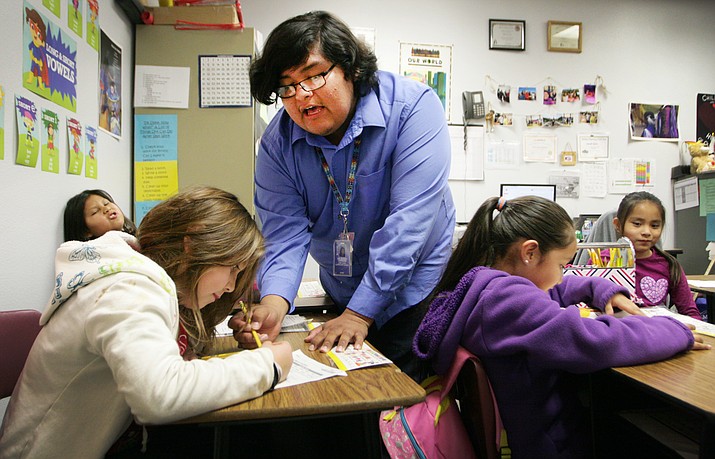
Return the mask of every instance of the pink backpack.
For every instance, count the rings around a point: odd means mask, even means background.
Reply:
[[[429,377],[421,383],[427,394],[424,401],[408,407],[397,407],[392,410],[383,411],[380,416],[379,427],[382,439],[389,454],[392,459],[418,458],[423,459],[471,459],[476,458],[474,451],[457,406],[450,392],[465,362],[476,357],[468,351],[460,346],[446,375]],[[497,433],[501,438],[501,429]],[[499,444],[500,438],[495,440]]]

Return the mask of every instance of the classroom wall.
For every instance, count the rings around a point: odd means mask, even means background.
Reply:
[[[309,9],[324,9],[335,13],[353,27],[375,28],[375,48],[380,68],[397,72],[399,63],[399,41],[453,46],[451,105],[451,123],[461,123],[461,92],[481,89],[495,110],[515,113],[514,128],[496,127],[493,139],[518,140],[527,129],[519,114],[549,113],[542,104],[540,89],[549,77],[558,87],[581,87],[601,76],[608,92],[600,91],[600,123],[596,126],[574,124],[573,128],[542,128],[557,135],[559,151],[569,143],[575,149],[578,132],[604,132],[610,134],[610,155],[615,158],[651,158],[657,161],[656,186],[650,190],[664,201],[670,219],[674,216],[670,180],[671,167],[681,162],[678,143],[630,141],[628,131],[628,106],[630,102],[679,104],[681,139],[694,140],[696,93],[715,93],[715,61],[711,53],[715,35],[711,20],[712,4],[707,0],[670,1],[666,0],[569,0],[488,2],[470,0],[390,2],[372,0],[357,2],[310,1]],[[517,170],[485,170],[485,181],[471,183],[454,198],[475,208],[486,198],[498,194],[501,182],[545,182],[555,170],[578,170],[580,166],[561,168],[558,164],[522,163]],[[306,5],[299,2],[275,0],[268,9],[262,0],[242,0],[245,23],[266,35],[283,20],[306,11]],[[490,50],[488,44],[489,18],[526,20],[526,50],[522,52]],[[583,22],[583,51],[579,54],[547,52],[546,30],[548,20]],[[617,206],[623,195],[608,195],[604,198],[557,199],[570,214],[599,213]],[[501,104],[485,83],[485,75],[512,88],[512,104]],[[537,86],[538,102],[515,102],[517,86]],[[557,110],[571,112],[592,107],[559,103]],[[672,246],[674,225],[666,225],[664,241],[666,247]]]
[[[355,27],[375,28],[376,51],[381,69],[398,71],[399,41],[454,45],[451,90],[452,122],[461,122],[461,91],[482,89],[494,108],[521,114],[537,112],[544,106],[498,105],[495,94],[485,87],[485,74],[510,86],[537,85],[550,77],[560,86],[581,86],[601,75],[608,92],[601,94],[601,123],[593,130],[610,133],[612,157],[649,157],[657,160],[656,192],[663,200],[672,219],[672,200],[669,177],[671,167],[681,162],[677,144],[628,141],[628,102],[661,102],[681,105],[680,127],[684,140],[695,137],[695,100],[697,92],[715,93],[715,61],[710,54],[715,32],[711,24],[712,5],[709,0],[556,0],[493,2],[463,0],[392,2],[366,0],[359,2],[309,1],[310,9],[329,9]],[[133,27],[115,1],[100,1],[100,26],[123,50],[122,78],[124,82],[122,127],[124,135],[118,140],[101,131],[98,135],[99,178],[95,180],[66,174],[66,166],[56,175],[14,165],[17,137],[12,103],[15,93],[31,98],[41,105],[46,102],[22,88],[20,69],[26,46],[22,42],[22,1],[1,0],[0,33],[1,55],[0,82],[5,93],[5,159],[0,162],[0,257],[0,289],[3,293],[0,310],[23,308],[43,309],[53,283],[53,255],[62,238],[62,212],[67,199],[85,188],[106,188],[129,215],[132,192],[132,114],[129,108],[132,98]],[[283,0],[241,0],[245,23],[266,35],[284,19],[307,11],[306,3]],[[78,119],[96,120],[98,110],[97,53],[78,37]],[[473,183],[469,198],[477,203],[498,192],[500,182],[544,180],[557,165],[523,163],[517,171],[486,171],[485,181]],[[488,19],[526,20],[526,49],[523,53],[488,50]],[[583,53],[577,54],[546,52],[546,25],[548,20],[583,21]],[[601,212],[617,206],[621,195],[610,195],[603,199],[585,198],[559,201],[572,215]],[[503,128],[494,133],[502,139],[520,139],[525,128],[522,121],[512,129]],[[558,128],[559,147],[575,142],[578,125],[572,128]],[[66,32],[67,1],[62,1],[62,19],[55,21]],[[664,238],[665,247],[671,245],[673,225],[668,225]],[[61,131],[62,152],[67,153],[66,132]],[[46,15],[41,0],[29,1]],[[62,117],[69,115],[67,110],[55,107]]]
[[[0,40],[2,44],[0,72],[0,83],[5,93],[4,125],[5,129],[5,157],[0,162],[0,194],[2,201],[0,208],[0,252],[3,261],[0,265],[0,289],[3,293],[0,302],[0,309],[28,308],[43,309],[53,282],[53,261],[56,248],[62,241],[62,215],[67,199],[85,189],[101,188],[109,191],[126,214],[131,212],[132,140],[132,125],[131,100],[133,66],[133,28],[116,2],[100,1],[99,25],[111,39],[122,48],[122,78],[124,85],[122,96],[122,137],[118,140],[99,129],[97,142],[98,178],[93,179],[67,174],[67,156],[68,148],[66,127],[59,130],[60,158],[60,173],[56,174],[41,171],[39,160],[36,168],[14,165],[17,147],[17,134],[14,98],[16,94],[32,99],[38,106],[51,108],[60,115],[60,127],[64,126],[66,116],[71,116],[97,127],[99,114],[98,53],[86,43],[86,39],[73,36],[77,43],[77,112],[73,113],[34,94],[23,88],[21,79],[22,59],[28,47],[22,42],[23,2],[16,0],[0,0],[3,13],[0,23]],[[71,34],[66,25],[68,1],[61,1],[61,18],[51,19],[64,33]],[[30,0],[31,4],[46,17],[53,17],[40,0]]]
[[[60,154],[60,172],[56,174],[41,171],[40,162],[34,169],[14,164],[17,150],[17,134],[14,98],[17,94],[32,100],[41,107],[51,108],[60,115],[60,126],[65,126],[65,117],[71,116],[97,127],[99,116],[98,53],[86,43],[86,39],[73,36],[77,43],[77,112],[73,113],[39,97],[22,87],[22,59],[28,47],[22,40],[23,2],[16,0],[0,0],[0,9],[3,13],[0,19],[0,84],[5,94],[4,102],[5,156],[0,162],[0,289],[1,295],[0,310],[31,308],[42,310],[49,297],[54,275],[53,261],[56,248],[62,241],[62,213],[67,199],[85,189],[101,188],[110,192],[122,209],[129,213],[131,209],[132,146],[132,125],[131,98],[133,67],[133,30],[120,7],[113,1],[100,0],[99,25],[111,39],[122,48],[122,79],[124,83],[122,125],[123,134],[120,141],[100,130],[97,141],[98,175],[97,180],[67,174],[67,140],[66,127],[59,130]],[[51,19],[64,33],[73,34],[67,27],[68,0],[61,0],[61,18]],[[46,17],[53,16],[42,4],[42,0],[30,0],[29,3]],[[4,412],[4,404],[0,401],[0,417]]]

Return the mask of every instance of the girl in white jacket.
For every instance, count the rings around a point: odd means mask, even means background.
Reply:
[[[272,388],[289,370],[293,360],[289,343],[265,343],[261,349],[241,352],[227,358],[184,360],[179,345],[190,343],[209,345],[215,327],[242,297],[249,299],[258,263],[264,251],[263,240],[253,219],[234,195],[214,188],[198,187],[180,193],[157,205],[142,219],[137,238],[115,230],[88,242],[73,241],[62,244],[57,252],[55,287],[41,319],[42,329],[33,346],[10,402],[0,432],[0,458],[101,457],[134,419],[140,424],[164,424],[253,398]]]

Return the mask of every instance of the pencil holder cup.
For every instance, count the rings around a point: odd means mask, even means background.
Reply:
[[[578,255],[582,250],[589,254],[589,262],[585,265],[569,265],[564,270],[564,275],[575,275],[585,277],[602,277],[628,289],[633,297],[635,297],[635,254],[632,243],[627,238],[621,238],[618,242],[584,243],[577,244],[577,255],[575,259],[581,259]]]

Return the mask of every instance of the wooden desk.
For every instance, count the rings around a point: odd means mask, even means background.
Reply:
[[[707,302],[707,315],[708,313],[707,321],[710,323],[715,323],[715,287],[701,287],[693,285],[690,281],[696,280],[703,281],[715,281],[715,275],[686,275],[691,291],[704,294]]]
[[[704,351],[691,351],[662,362],[636,366],[616,368],[597,373],[592,388],[593,404],[596,414],[594,422],[597,458],[609,453],[607,445],[619,427],[612,417],[628,408],[642,408],[644,412],[667,412],[680,415],[695,426],[691,434],[699,445],[693,445],[698,449],[700,458],[715,458],[715,349]],[[703,336],[705,342],[715,346],[715,338]],[[633,437],[626,435],[626,441],[635,441]],[[610,446],[620,450],[620,445],[616,444]]]
[[[400,405],[411,405],[422,401],[426,395],[424,389],[394,365],[394,364],[349,371],[347,377],[336,377],[271,391],[258,398],[190,418],[179,422],[198,424],[214,428],[214,457],[230,457],[229,426],[244,423],[254,423],[272,420],[306,420],[317,417],[354,415],[361,416],[366,435],[367,446],[371,457],[380,458],[380,438],[376,413]],[[326,354],[308,350],[308,345],[302,341],[307,333],[283,333],[276,341],[289,341],[294,350],[301,349],[308,356],[329,365],[331,361]],[[234,338],[221,338],[224,348],[216,352],[225,352],[225,345],[235,348]]]

